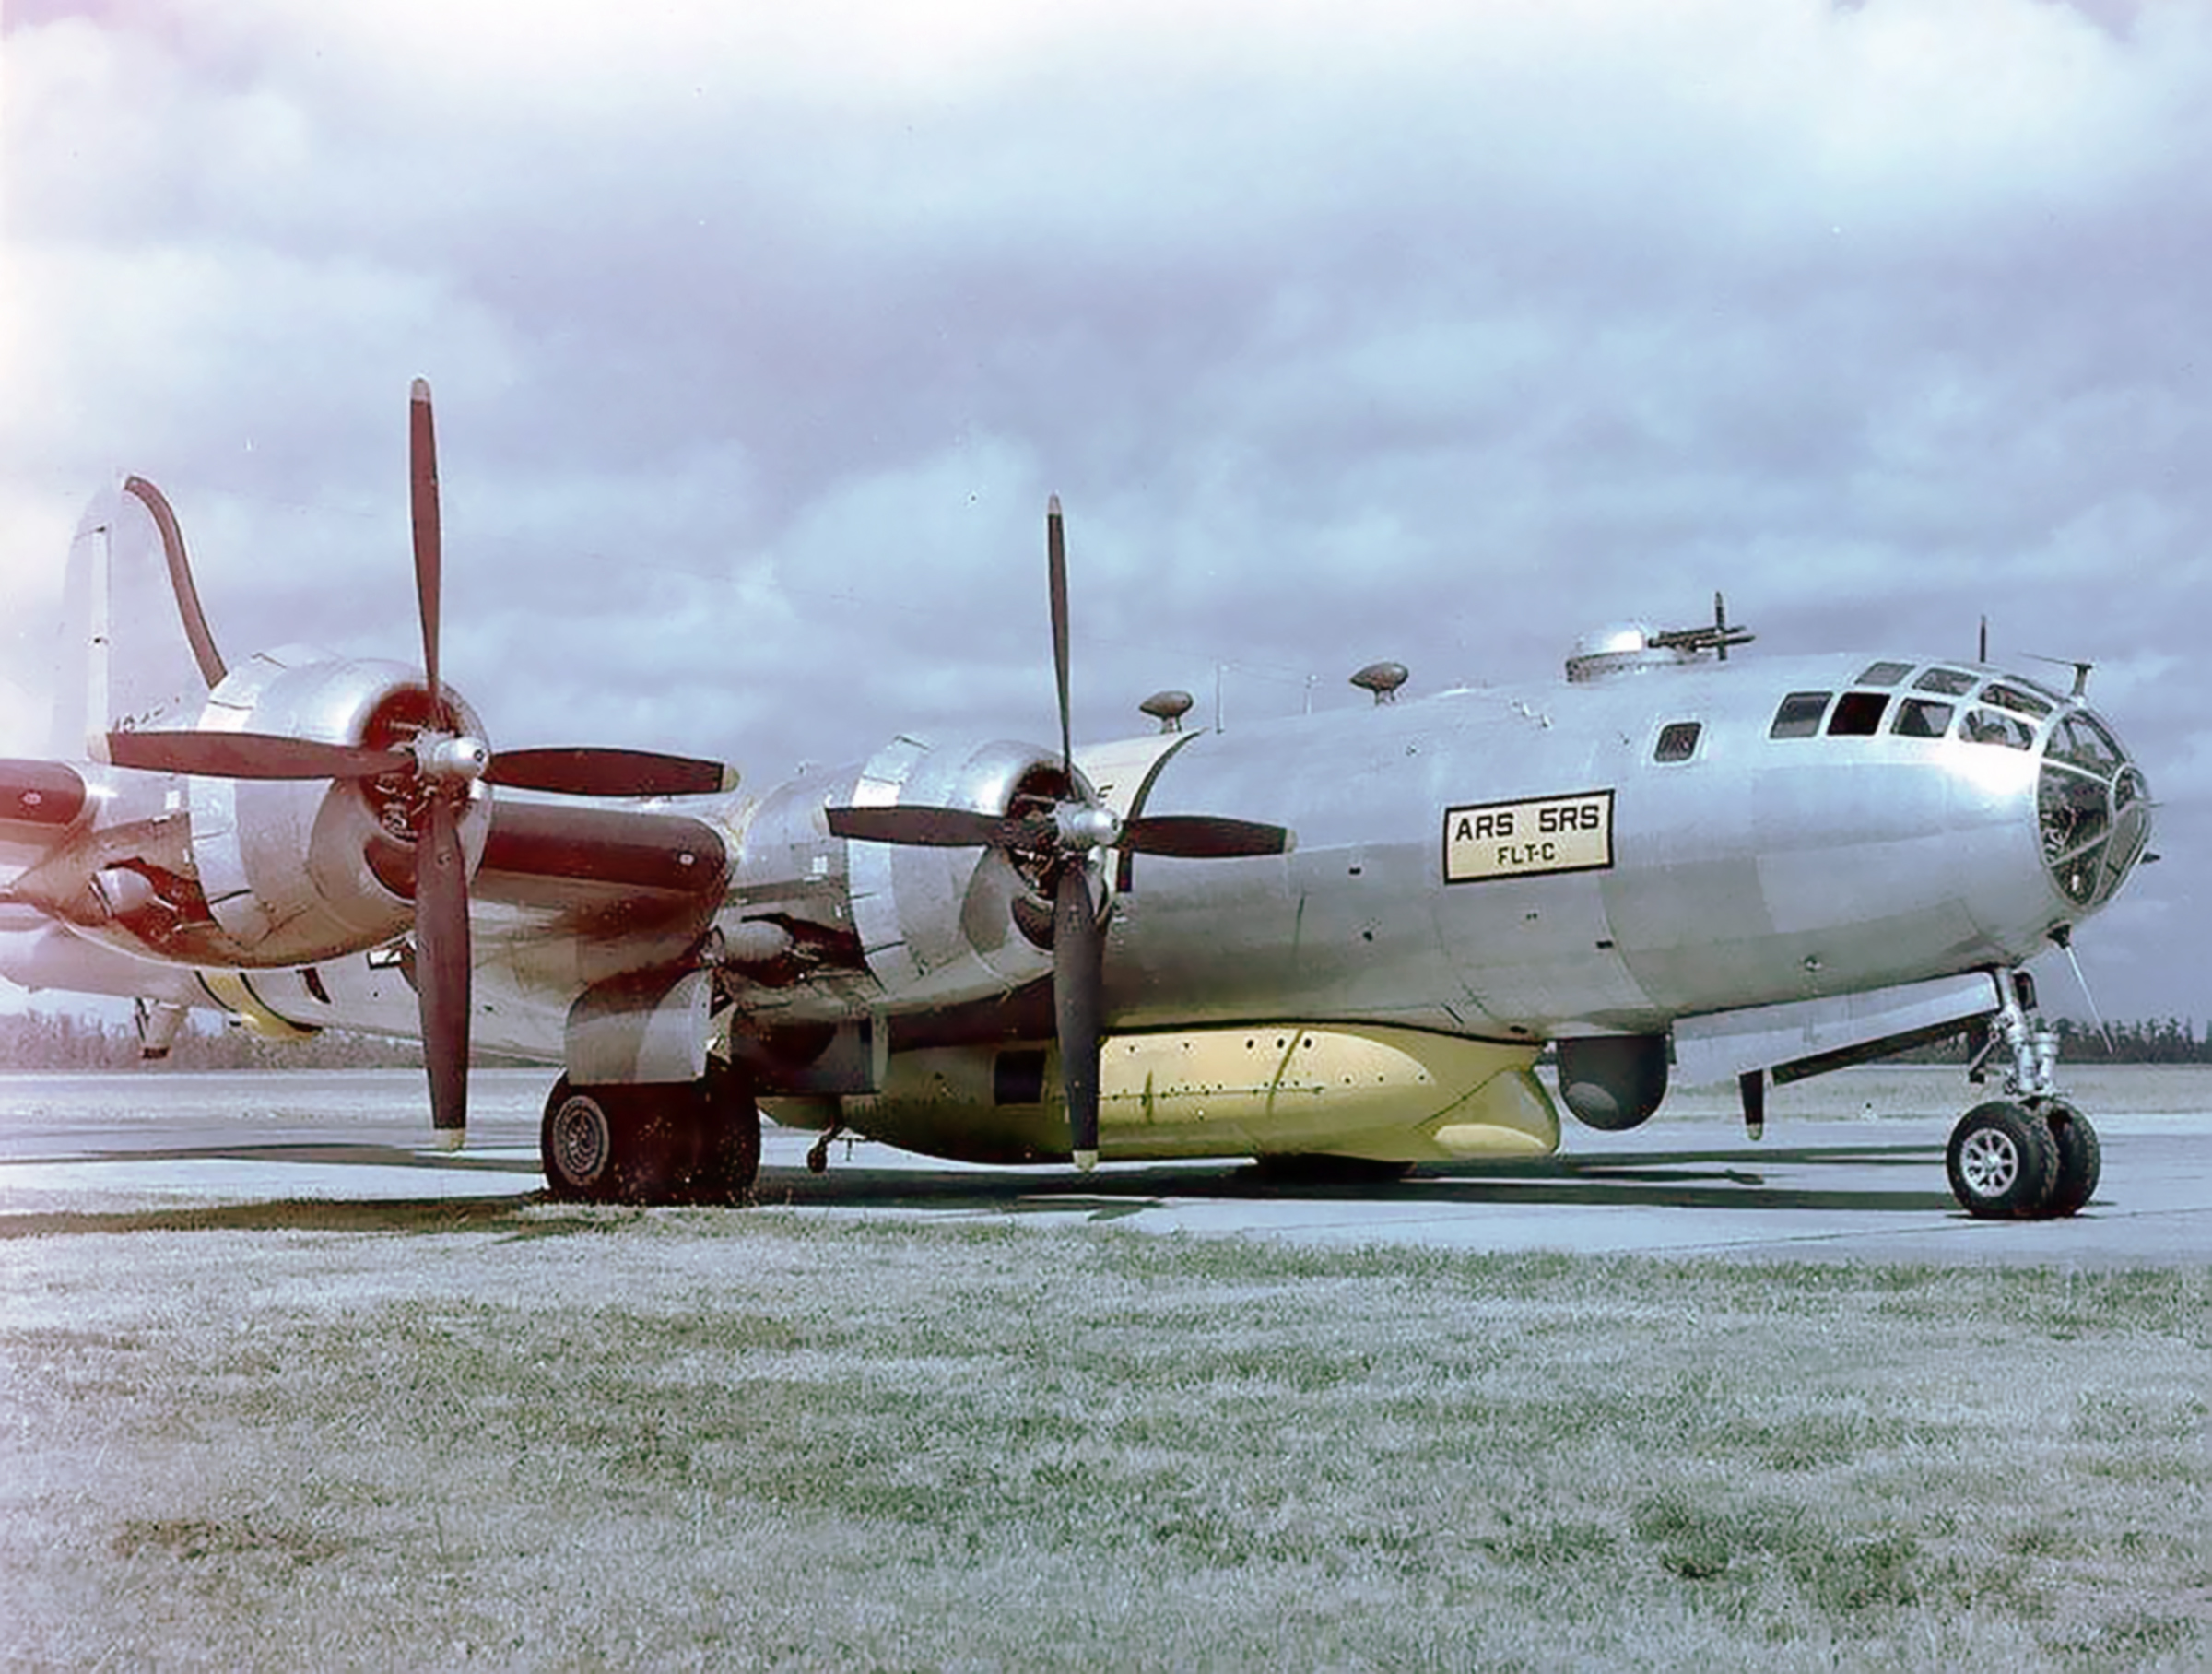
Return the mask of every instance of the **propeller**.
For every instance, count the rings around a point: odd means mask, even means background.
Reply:
[[[109,760],[115,766],[244,780],[274,781],[374,779],[414,771],[429,776],[459,771],[499,786],[596,797],[641,797],[712,794],[735,787],[735,773],[719,762],[637,750],[571,747],[546,748],[491,753],[477,739],[426,730],[412,746],[389,748],[344,745],[273,734],[149,730],[110,733]]]
[[[426,682],[430,699],[429,725],[416,741],[423,776],[430,782],[417,837],[415,888],[418,1003],[434,1130],[457,1149],[465,1126],[472,973],[466,861],[458,834],[458,808],[471,793],[473,779],[489,770],[489,751],[481,742],[447,733],[453,718],[441,678],[441,523],[431,397],[427,381],[418,377],[411,385],[409,441],[411,531]]]
[[[1214,816],[1171,814],[1124,819],[1100,801],[1075,768],[1072,751],[1068,596],[1063,513],[1056,495],[1047,510],[1048,577],[1065,799],[1038,812],[999,815],[961,808],[920,805],[829,808],[825,811],[830,831],[841,838],[906,846],[989,848],[1037,866],[1052,901],[1053,984],[1056,1035],[1068,1112],[1071,1153],[1078,1169],[1090,1170],[1098,1157],[1105,937],[1098,885],[1100,852],[1108,849],[1181,858],[1239,858],[1285,854],[1292,847],[1292,834],[1281,826]]]
[[[735,775],[719,762],[640,751],[578,748],[537,749],[495,755],[484,741],[459,730],[459,714],[442,682],[440,655],[442,568],[441,511],[431,396],[427,381],[418,378],[411,388],[409,438],[411,531],[428,710],[427,722],[411,740],[387,749],[244,732],[116,731],[108,736],[110,760],[121,767],[244,780],[366,781],[398,776],[411,781],[417,794],[407,800],[414,836],[415,976],[434,1126],[444,1145],[457,1149],[465,1134],[471,990],[467,863],[459,820],[477,782],[582,796],[628,797],[705,794],[732,788]]]

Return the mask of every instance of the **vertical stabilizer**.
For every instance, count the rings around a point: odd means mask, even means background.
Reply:
[[[134,476],[88,504],[71,546],[64,591],[63,618],[52,670],[54,710],[48,751],[60,760],[105,760],[107,733],[119,728],[185,728],[195,725],[209,690],[225,670],[201,610],[176,520],[158,488]]]

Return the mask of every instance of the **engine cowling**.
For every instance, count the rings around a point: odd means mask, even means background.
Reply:
[[[924,848],[842,840],[829,833],[825,807],[919,805],[1002,815],[1051,808],[1065,796],[1064,774],[1057,758],[1030,745],[999,741],[936,747],[900,737],[861,766],[807,775],[773,792],[750,814],[724,929],[729,946],[770,925],[795,937],[797,949],[832,964],[863,964],[885,1000],[947,1004],[1000,996],[1050,974],[1051,955],[1037,937],[1053,911],[1035,877],[997,851],[975,847]],[[806,1013],[804,997],[792,994],[785,1002],[794,1017]]]
[[[1050,899],[1041,891],[1041,872],[1029,872],[996,850],[913,847],[863,842],[847,845],[853,919],[869,969],[890,997],[943,1004],[1002,994],[1050,974]],[[1031,746],[1002,740],[940,749],[900,737],[869,761],[852,788],[853,807],[912,804],[1006,815],[1050,808],[1068,795],[1059,760]]]
[[[207,965],[265,966],[312,962],[381,945],[410,926],[415,805],[424,789],[405,772],[359,782],[241,780],[194,775],[187,779],[188,836],[181,846],[170,832],[159,853],[115,858],[111,836],[100,878],[134,875],[145,888],[107,889],[112,909],[105,922],[78,926],[100,939]],[[303,647],[257,654],[228,674],[210,694],[198,727],[376,747],[405,745],[429,717],[429,697],[418,676],[397,663],[335,658]],[[477,784],[462,809],[458,829],[469,870],[479,865],[488,831],[489,801]],[[481,737],[481,722],[448,690],[460,731]]]

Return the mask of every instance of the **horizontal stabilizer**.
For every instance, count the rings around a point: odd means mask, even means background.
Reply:
[[[83,779],[66,765],[36,760],[0,760],[0,821],[59,828],[74,823],[85,808],[88,794]]]

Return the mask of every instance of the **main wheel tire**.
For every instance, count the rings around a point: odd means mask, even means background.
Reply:
[[[2100,1179],[2100,1143],[2093,1125],[2077,1108],[2055,1100],[2042,1107],[2041,1114],[2053,1137],[2056,1156],[2056,1172],[2043,1213],[2055,1218],[2075,1216],[2089,1200]]]
[[[2034,1113],[2008,1101],[1994,1101],[1971,1109],[1955,1126],[1947,1149],[1947,1171],[1954,1195],[1970,1214],[1977,1218],[2033,1218],[2043,1214],[2058,1175],[2058,1147],[2050,1126]]]
[[[541,1159],[551,1195],[567,1201],[645,1204],[677,1201],[688,1179],[703,1123],[696,1116],[700,1098],[694,1086],[606,1085],[578,1088],[563,1077],[547,1097],[541,1131]]]
[[[745,1202],[757,1179],[761,1149],[760,1114],[750,1086],[740,1075],[714,1069],[702,1081],[697,1122],[695,1158],[683,1200],[699,1204],[733,1205]]]
[[[566,1201],[650,1204],[732,1204],[743,1201],[757,1177],[760,1146],[759,1115],[749,1087],[742,1079],[717,1074],[701,1083],[575,1087],[563,1076],[547,1099],[541,1131],[541,1160],[551,1196]]]
[[[563,1201],[615,1201],[621,1174],[619,1163],[620,1139],[618,1120],[603,1090],[575,1089],[565,1076],[556,1082],[546,1102],[541,1126],[541,1161],[550,1195]]]

